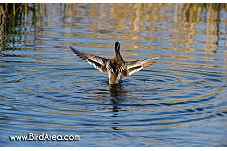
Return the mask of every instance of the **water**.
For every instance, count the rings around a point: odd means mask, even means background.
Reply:
[[[227,25],[227,8],[225,4],[217,5],[190,4],[47,4],[29,4],[28,8],[22,7],[18,17],[6,21],[1,28],[0,77],[0,146],[157,146],[227,146],[227,110],[226,106],[227,82],[227,45],[226,41]],[[121,44],[122,54],[125,60],[133,60],[149,58],[157,56],[163,57],[152,66],[123,79],[122,83],[117,86],[109,86],[107,76],[80,59],[72,53],[68,46],[72,46],[82,51],[108,58],[112,58],[114,44],[118,40]],[[31,132],[37,134],[46,133],[50,135],[80,135],[80,141],[9,141],[9,135],[26,135]]]

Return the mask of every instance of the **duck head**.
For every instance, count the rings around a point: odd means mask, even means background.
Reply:
[[[117,42],[115,44],[115,52],[120,52],[120,44],[121,43]]]

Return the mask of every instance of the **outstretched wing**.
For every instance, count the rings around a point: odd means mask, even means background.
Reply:
[[[129,76],[134,73],[139,71],[144,68],[149,67],[147,66],[151,65],[156,62],[156,60],[160,59],[160,57],[155,57],[151,59],[139,60],[134,61],[126,62],[127,66],[127,75],[129,75]]]
[[[82,59],[86,61],[90,64],[94,66],[97,69],[102,72],[106,72],[107,71],[106,66],[106,62],[107,64],[108,59],[107,59],[97,56],[86,53],[84,53],[70,46],[69,46],[74,53]]]

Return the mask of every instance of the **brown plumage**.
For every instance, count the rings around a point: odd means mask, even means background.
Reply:
[[[138,60],[134,61],[124,61],[120,53],[120,44],[121,43],[117,42],[115,44],[115,49],[113,59],[106,59],[101,57],[86,53],[84,53],[70,46],[71,50],[78,56],[82,59],[86,61],[90,64],[91,64],[97,69],[102,72],[107,72],[109,77],[109,84],[117,84],[121,80],[123,76],[129,76],[134,73],[142,69],[147,67],[152,64],[157,60],[161,58],[159,57],[155,57],[151,59]]]

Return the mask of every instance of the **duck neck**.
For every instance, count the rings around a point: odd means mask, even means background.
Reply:
[[[114,55],[114,59],[118,62],[123,62],[123,59],[120,53],[120,51],[116,50],[115,49]]]

